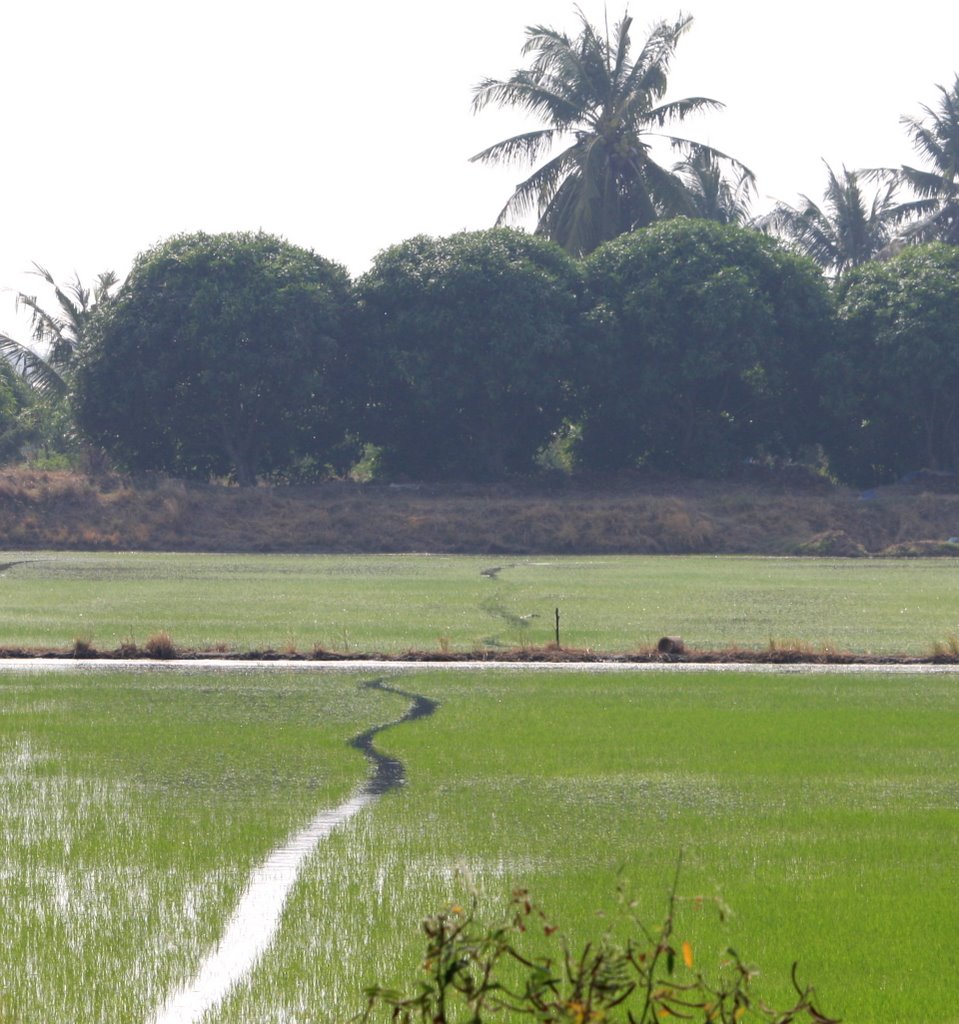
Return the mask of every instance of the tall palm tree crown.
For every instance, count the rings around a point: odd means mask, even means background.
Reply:
[[[36,348],[19,342],[0,333],[0,355],[7,358],[17,373],[39,394],[64,395],[69,389],[68,380],[76,352],[82,346],[86,328],[97,306],[108,300],[119,279],[112,271],[99,274],[92,289],[84,287],[78,277],[63,287],[58,286],[50,272],[38,264],[34,264],[34,272],[52,287],[58,306],[53,312],[41,306],[38,297],[19,292],[16,306],[30,311],[32,340]]]
[[[673,169],[681,178],[687,190],[691,208],[688,215],[724,224],[745,225],[751,221],[750,209],[754,192],[755,180],[751,172],[744,168],[739,168],[731,179],[715,155],[707,151],[699,151],[689,155],[682,161],[676,164]]]
[[[570,143],[519,184],[498,217],[497,225],[536,209],[539,232],[553,239],[575,255],[591,252],[600,243],[666,216],[696,213],[682,177],[653,159],[652,145],[661,139],[691,157],[700,152],[721,160],[731,159],[710,147],[663,133],[664,127],[698,111],[722,108],[718,101],[700,96],[663,103],[670,62],[678,42],[693,20],[687,16],[654,25],[636,58],[630,59],[632,18],[627,15],[610,32],[601,33],[578,11],[581,29],[575,39],[547,26],[528,26],[523,54],[533,57],[528,68],[517,70],[506,80],[485,79],[474,88],[474,113],[491,104],[521,108],[538,117],[547,126],[501,141],[470,158],[474,161],[534,163],[560,141]]]
[[[828,177],[822,206],[803,194],[799,206],[780,203],[760,222],[760,226],[786,238],[800,252],[810,257],[822,267],[838,275],[879,255],[892,240],[894,226],[903,219],[902,207],[894,200],[895,182],[888,182],[868,203],[860,185],[861,173],[843,168],[840,177],[826,163]]]
[[[903,212],[914,219],[904,232],[905,240],[917,242],[940,241],[959,245],[959,73],[950,89],[937,85],[941,99],[936,109],[923,105],[924,118],[904,116],[899,121],[904,125],[916,151],[930,166],[929,171],[904,165],[898,171],[886,172],[894,180],[911,188],[918,198],[902,205]]]

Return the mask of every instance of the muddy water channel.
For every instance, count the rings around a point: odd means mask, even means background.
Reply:
[[[333,831],[385,793],[403,784],[406,772],[402,762],[383,753],[375,745],[375,738],[383,730],[430,715],[438,707],[435,701],[391,687],[382,677],[363,682],[364,687],[405,697],[411,701],[409,710],[399,719],[366,730],[350,741],[352,746],[364,753],[371,765],[370,775],[360,790],[336,808],[321,811],[308,825],[275,850],[251,875],[245,890],[216,947],[207,957],[194,979],[178,991],[173,993],[151,1019],[151,1024],[192,1024],[223,1000],[234,986],[252,969],[274,939],[285,904],[307,859],[321,841]]]

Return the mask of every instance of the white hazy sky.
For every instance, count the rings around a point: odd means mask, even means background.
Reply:
[[[25,323],[13,310],[16,291],[36,292],[39,281],[26,273],[34,260],[65,281],[76,272],[87,283],[102,269],[126,275],[135,254],[175,232],[264,229],[362,272],[380,249],[418,233],[444,234],[489,226],[523,171],[470,164],[467,158],[491,143],[536,124],[492,109],[475,116],[470,112],[471,87],[484,76],[502,78],[521,65],[525,25],[545,24],[575,32],[573,0],[489,0],[468,4],[447,0],[369,0],[365,2],[208,0],[6,0],[0,20],[3,85],[0,101],[5,143],[0,175],[0,329],[26,340]],[[700,94],[724,101],[726,110],[689,120],[680,132],[733,154],[756,171],[762,209],[778,198],[794,202],[801,191],[819,198],[824,182],[823,158],[835,167],[894,166],[912,159],[898,116],[937,102],[936,84],[950,86],[959,67],[959,5],[953,0],[914,0],[885,7],[856,0],[806,0],[804,4],[757,0],[690,0],[680,8],[665,0],[632,0],[636,46],[654,21],[688,10],[695,22],[676,52],[667,100]],[[604,20],[603,0],[582,0],[580,7],[594,24]],[[618,20],[624,5],[609,0],[609,21]]]

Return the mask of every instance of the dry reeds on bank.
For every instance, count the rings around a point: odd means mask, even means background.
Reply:
[[[884,488],[865,501],[856,492],[836,487],[825,492],[751,483],[621,479],[488,485],[417,485],[404,488],[338,481],[307,487],[229,487],[160,479],[138,482],[119,477],[88,478],[74,473],[19,469],[0,471],[0,548],[17,549],[369,553],[427,551],[439,553],[745,554],[857,556],[870,555],[959,555],[959,545],[948,540],[959,533],[959,494],[917,493],[908,487]]]

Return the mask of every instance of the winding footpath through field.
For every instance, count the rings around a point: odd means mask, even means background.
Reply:
[[[401,762],[382,753],[374,745],[375,736],[385,729],[432,714],[438,705],[433,700],[388,686],[382,677],[363,681],[362,686],[409,698],[412,703],[405,714],[394,721],[370,728],[352,739],[350,744],[364,753],[373,768],[370,776],[358,792],[334,809],[321,811],[307,826],[274,851],[252,874],[245,890],[215,950],[206,958],[194,979],[172,995],[151,1019],[151,1024],[193,1024],[228,995],[233,986],[250,971],[273,941],[285,903],[306,860],[322,839],[384,793],[401,785],[405,779],[405,769]]]

